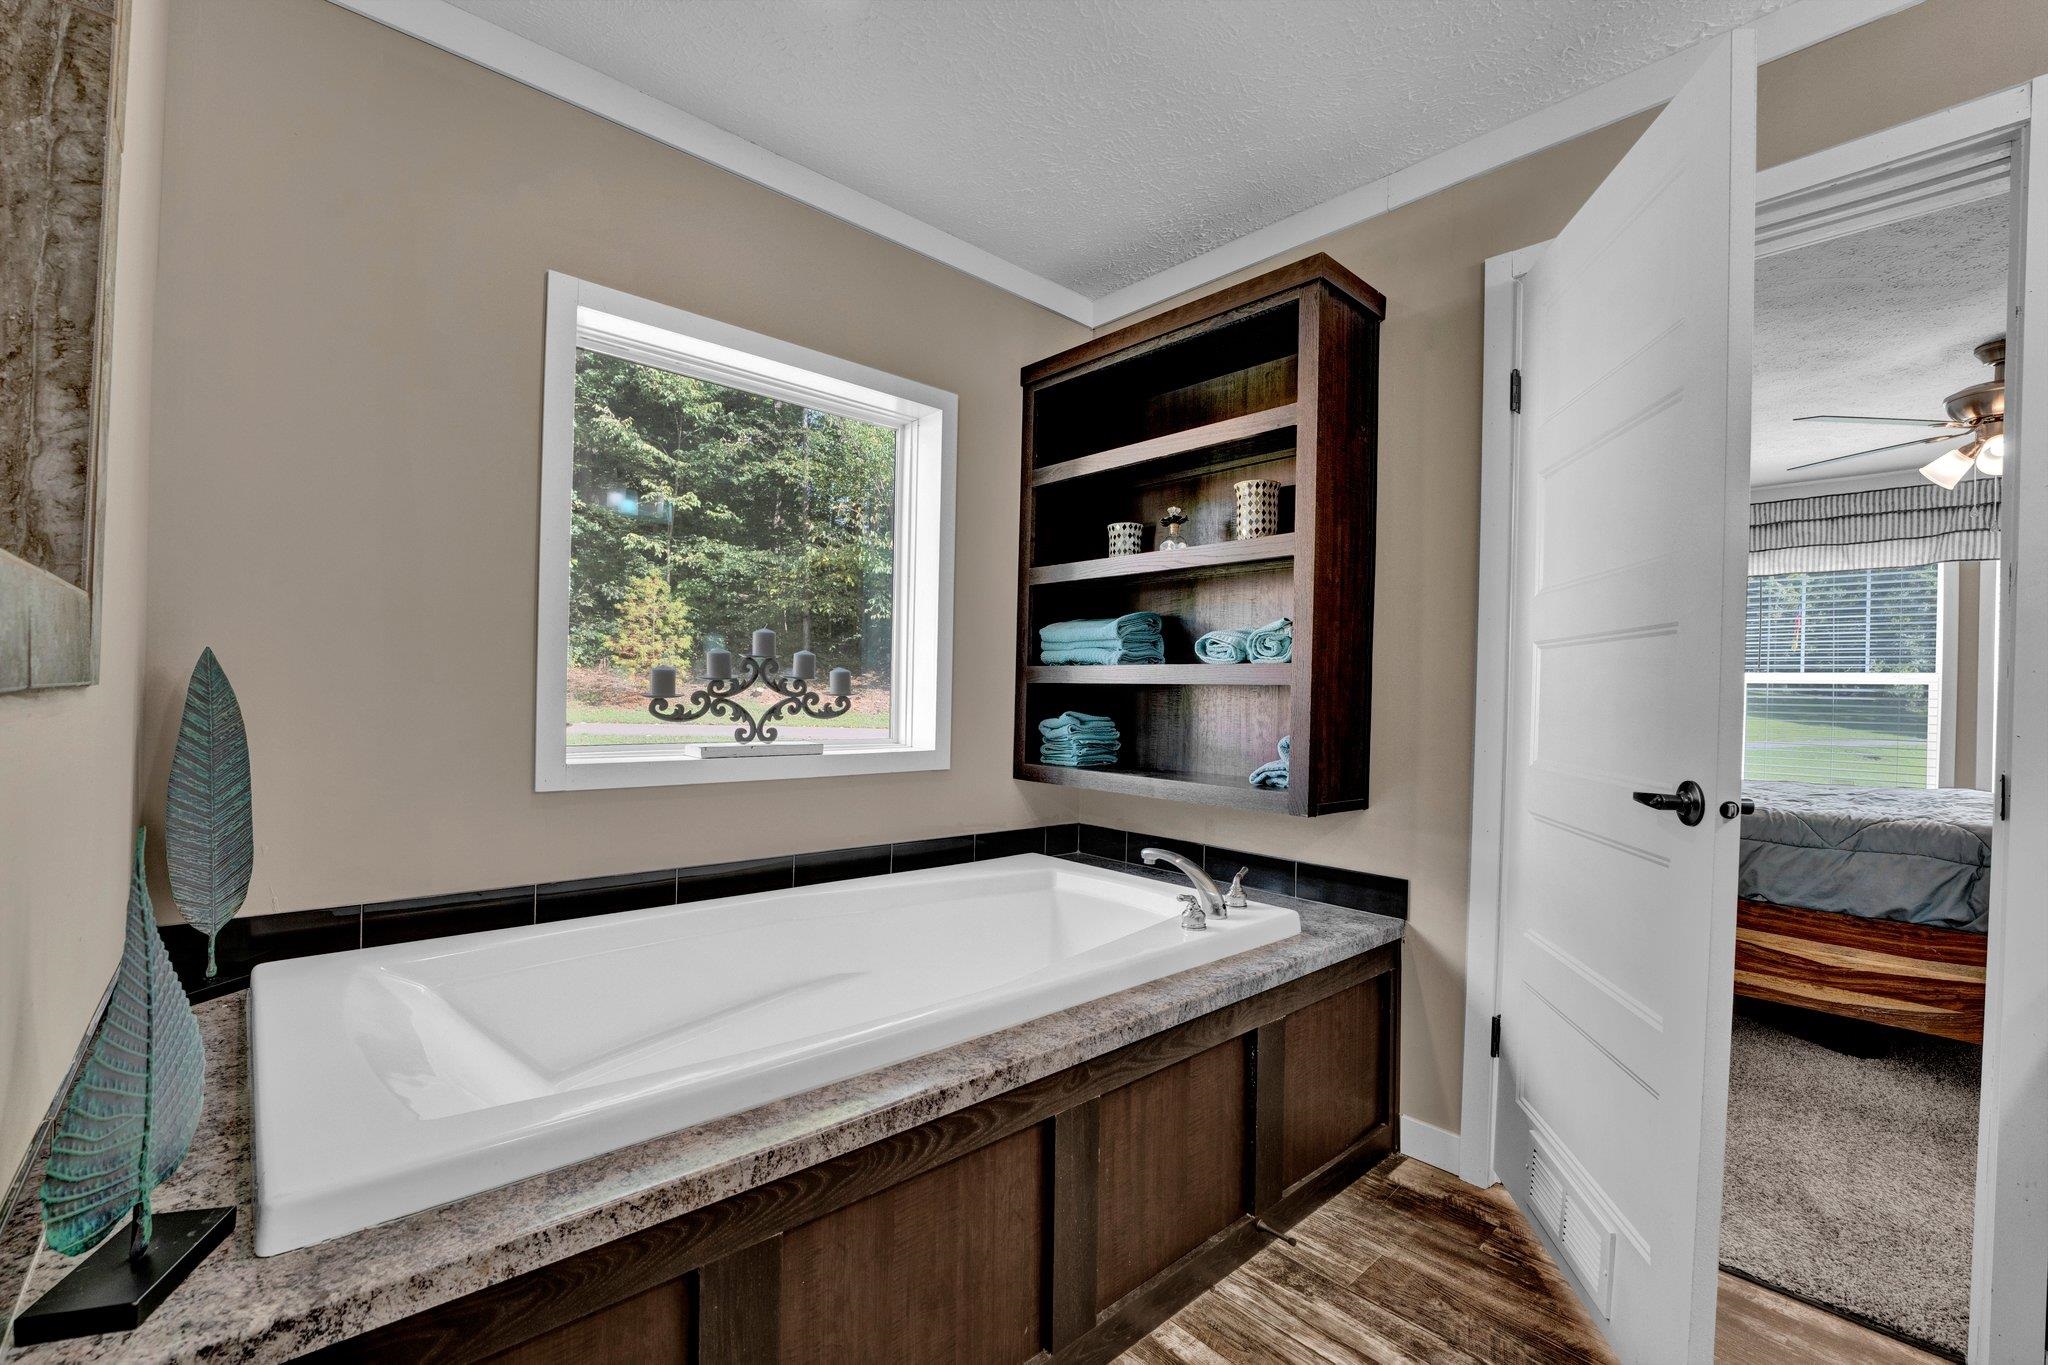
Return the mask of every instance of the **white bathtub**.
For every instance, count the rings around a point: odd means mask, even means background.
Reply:
[[[1026,854],[966,865],[266,964],[253,973],[249,1018],[257,1206],[256,1253],[266,1256],[314,1243],[966,1040],[1298,933],[1294,911],[1256,904],[1196,933],[1178,927],[1180,886]]]

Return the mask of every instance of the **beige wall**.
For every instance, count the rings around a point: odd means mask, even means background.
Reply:
[[[1080,339],[1080,329],[1019,300],[317,0],[179,0],[170,58],[143,753],[148,794],[159,791],[185,672],[210,643],[237,684],[253,735],[259,847],[250,914],[1074,817],[1264,849],[1409,877],[1414,895],[1404,1040],[1405,1109],[1439,1126],[1457,1127],[1476,549],[1481,262],[1554,233],[1629,144],[1642,119],[1601,132],[1317,243],[1388,293],[1372,810],[1304,822],[1018,785],[1009,778],[1019,365]],[[954,764],[951,773],[734,788],[533,795],[530,744],[542,279],[552,267],[956,391],[961,397]],[[2028,0],[1932,1],[1765,69],[1761,157],[1767,165],[2048,71],[2048,30]]]
[[[119,957],[136,807],[136,739],[142,667],[148,441],[166,18],[166,0],[134,0],[131,22],[111,320],[105,438],[101,681],[94,687],[0,696],[0,1181],[9,1178],[64,1075]]]
[[[1482,267],[1485,259],[1553,236],[1633,140],[1645,120],[1636,118],[1268,261],[1325,251],[1382,290],[1390,302],[1383,343],[1371,810],[1307,821],[1089,794],[1081,802],[1082,819],[1366,869],[1410,879],[1412,900],[1404,979],[1403,1109],[1426,1122],[1455,1130],[1459,1122],[1476,590]],[[2037,0],[1927,0],[1910,10],[1763,67],[1760,74],[1759,157],[1765,167],[2048,73],[2048,28]]]
[[[179,5],[171,47],[146,723],[150,800],[158,800],[185,676],[203,645],[213,646],[239,693],[251,734],[258,848],[248,914],[1071,819],[1070,797],[1009,778],[1020,365],[1085,337],[1085,330],[1012,296],[319,0],[190,0]],[[531,751],[543,302],[553,268],[957,392],[960,400],[954,767],[949,773],[728,786],[535,795]]]

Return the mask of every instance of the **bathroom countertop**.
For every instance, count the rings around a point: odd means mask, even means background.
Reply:
[[[1253,899],[1298,910],[1301,934],[919,1057],[306,1248],[267,1258],[254,1256],[244,994],[215,999],[196,1007],[209,1055],[205,1114],[189,1157],[158,1194],[159,1209],[237,1204],[237,1229],[137,1331],[10,1350],[8,1362],[281,1361],[397,1320],[809,1167],[1401,938],[1401,920],[1264,893]],[[42,1250],[35,1199],[28,1197],[0,1233],[0,1287],[26,1282],[23,1306],[60,1278],[71,1262]],[[1136,875],[1163,875],[1077,855],[1074,860]]]

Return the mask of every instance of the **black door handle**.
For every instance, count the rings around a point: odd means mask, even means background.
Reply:
[[[1723,819],[1733,819],[1739,816],[1753,814],[1755,810],[1755,804],[1753,800],[1745,798],[1738,801],[1728,801],[1721,804],[1719,812]]]
[[[1654,810],[1674,812],[1683,824],[1689,827],[1698,825],[1705,818],[1706,806],[1704,790],[1695,782],[1689,779],[1680,784],[1675,794],[1640,791],[1633,793],[1633,800]]]

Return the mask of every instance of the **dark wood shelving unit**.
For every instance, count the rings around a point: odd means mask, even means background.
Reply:
[[[1368,803],[1378,346],[1383,296],[1326,256],[1314,256],[1025,367],[1019,657],[1014,772],[1021,780],[1304,816],[1363,807]],[[1156,610],[1167,624],[1165,665],[1040,665],[1036,631],[1055,621],[1114,616]],[[1124,742],[1116,767],[1079,770],[1038,763],[1038,722],[1068,709],[1112,716]],[[1210,629],[1255,627],[1282,616],[1295,621],[1292,662],[1214,666],[1195,661],[1193,640]],[[1234,482],[1268,477],[1282,486],[1280,533],[1247,541],[1234,538]],[[1105,556],[1108,523],[1140,520],[1156,545],[1160,515],[1172,504],[1186,511],[1185,550]],[[1275,757],[1280,737],[1291,736],[1290,789],[1277,792],[1249,787],[1249,772]]]

